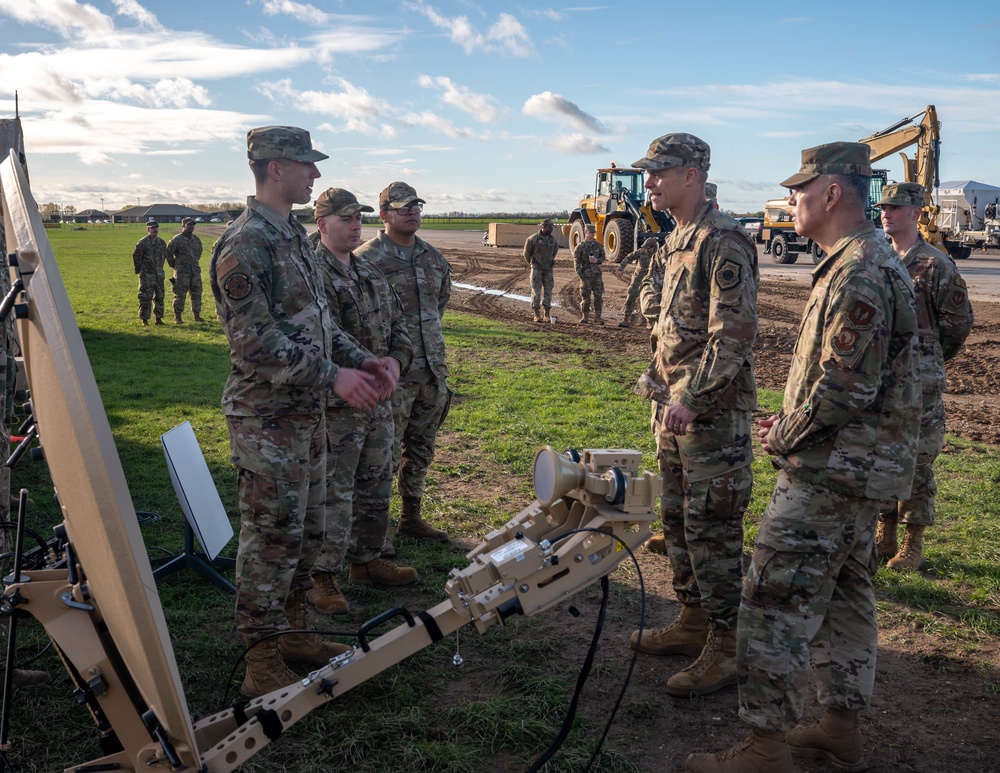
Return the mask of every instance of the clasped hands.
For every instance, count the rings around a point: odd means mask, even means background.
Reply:
[[[379,402],[386,400],[395,393],[400,374],[400,363],[393,357],[386,356],[381,358],[367,357],[361,364],[360,368],[339,368],[333,384],[334,393],[354,408],[361,410],[370,410]]]

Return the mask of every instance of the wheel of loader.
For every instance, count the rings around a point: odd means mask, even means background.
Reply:
[[[813,243],[811,251],[812,256],[814,264],[819,264],[827,254],[815,243]]]
[[[621,218],[617,218],[605,223],[605,242],[606,260],[616,263],[633,251],[633,224],[629,221]]]
[[[789,251],[786,236],[779,234],[773,238],[771,246],[771,252],[774,262],[780,264],[791,264],[796,262],[797,254]]]
[[[576,248],[585,240],[585,231],[582,221],[576,220],[571,224],[568,239],[570,253],[574,252]]]

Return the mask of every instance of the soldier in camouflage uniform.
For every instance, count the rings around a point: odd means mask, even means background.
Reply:
[[[194,235],[195,220],[189,217],[182,220],[182,231],[174,236],[167,245],[166,252],[167,263],[175,272],[172,281],[174,297],[173,302],[174,320],[175,324],[182,324],[182,315],[186,297],[189,291],[194,322],[204,322],[200,315],[202,300],[202,280],[199,260],[203,250],[200,238]]]
[[[972,329],[973,313],[965,282],[950,256],[927,244],[920,235],[917,226],[924,202],[924,189],[920,184],[911,182],[885,186],[881,202],[883,228],[906,267],[913,282],[917,306],[918,331],[917,346],[920,357],[923,409],[913,488],[910,499],[882,508],[876,538],[879,555],[893,570],[916,570],[923,564],[923,539],[925,528],[934,524],[936,485],[932,465],[943,447],[945,430],[945,410],[943,395],[946,385],[945,362],[958,353]],[[906,525],[903,542],[897,553],[897,525],[900,521]]]
[[[603,301],[603,273],[602,265],[605,259],[605,252],[603,246],[595,240],[596,228],[593,224],[587,224],[585,232],[585,240],[578,245],[574,252],[575,269],[580,278],[581,310],[580,324],[588,323],[592,294],[596,322],[599,326],[605,324],[602,317]]]
[[[307,600],[322,613],[345,614],[349,606],[335,580],[345,556],[350,564],[349,583],[399,586],[417,582],[417,572],[410,567],[398,567],[379,557],[387,534],[392,481],[392,453],[394,437],[391,397],[401,373],[406,372],[413,355],[399,301],[381,270],[374,264],[351,253],[360,243],[362,212],[375,212],[373,207],[361,205],[350,191],[332,187],[318,197],[314,211],[320,237],[316,255],[323,276],[332,321],[368,355],[379,359],[389,376],[391,389],[379,395],[381,401],[371,410],[356,409],[340,398],[331,394],[326,410],[328,444],[326,517],[323,546],[313,570],[314,588],[307,593]]]
[[[623,320],[619,323],[619,327],[629,327],[633,313],[641,291],[643,281],[648,273],[651,260],[656,251],[659,242],[654,238],[650,237],[645,240],[639,249],[634,251],[622,259],[616,274],[620,280],[624,280],[624,271],[630,263],[635,262],[636,264],[627,292],[626,302],[623,313]]]
[[[308,131],[293,127],[269,126],[248,131],[248,154],[257,194],[248,198],[247,208],[215,244],[209,274],[217,312],[230,344],[232,366],[221,404],[228,423],[234,465],[237,469],[241,526],[237,562],[236,627],[251,648],[247,655],[247,673],[240,692],[259,696],[297,680],[284,659],[319,667],[348,648],[310,634],[285,635],[261,641],[271,633],[305,627],[305,595],[312,586],[311,571],[322,543],[326,485],[326,403],[331,392],[358,410],[372,410],[389,381],[380,362],[332,324],[322,276],[304,230],[291,212],[292,205],[310,202],[313,181],[320,176],[314,162],[328,157],[312,148]]]
[[[417,236],[424,202],[407,183],[396,181],[380,193],[380,216],[386,228],[356,251],[358,257],[378,265],[399,297],[413,351],[413,361],[398,385],[393,401],[395,431],[393,465],[401,498],[401,516],[396,532],[400,537],[448,541],[448,533],[430,526],[422,517],[421,510],[427,472],[433,460],[437,433],[447,414],[452,394],[447,385],[448,372],[441,319],[451,295],[451,266],[438,250]],[[395,551],[388,542],[382,556],[392,556]]]
[[[705,185],[705,189],[706,199],[712,203],[714,209],[719,210],[719,206],[717,198],[718,194],[717,184],[708,182]]]
[[[165,276],[163,265],[166,258],[166,244],[158,235],[159,225],[154,219],[147,222],[147,235],[136,244],[133,254],[134,271],[139,277],[138,295],[139,305],[139,317],[143,326],[147,326],[151,310],[155,318],[155,325],[161,325],[164,312],[164,288]]]
[[[551,219],[546,218],[541,222],[539,231],[528,238],[524,244],[523,256],[530,270],[532,293],[533,322],[550,322],[551,297],[554,285],[553,269],[555,256],[559,249],[556,239],[552,236],[553,224]]]
[[[691,754],[685,764],[691,773],[792,772],[792,754],[823,759],[841,772],[866,769],[858,710],[869,707],[874,685],[877,638],[875,599],[871,577],[875,569],[874,532],[881,498],[907,499],[913,474],[921,405],[915,337],[917,325],[912,286],[904,265],[864,216],[871,174],[869,146],[859,143],[832,143],[803,151],[801,171],[781,184],[790,189],[796,232],[817,242],[827,255],[813,271],[813,287],[800,328],[780,414],[760,422],[761,444],[779,470],[775,491],[762,519],[753,557],[745,578],[739,621],[740,717],[752,726],[750,738],[723,754]],[[810,676],[816,681],[823,717],[816,725],[799,726]]]
[[[666,692],[677,697],[704,695],[736,683],[736,623],[740,600],[743,518],[752,488],[751,412],[756,406],[752,348],[757,330],[756,302],[758,275],[755,250],[735,220],[713,208],[703,190],[710,163],[710,147],[690,133],[671,133],[652,141],[647,154],[632,166],[648,170],[646,185],[654,209],[668,209],[678,224],[657,254],[660,274],[647,276],[643,288],[643,313],[656,321],[651,337],[654,358],[635,391],[653,402],[652,423],[662,481],[661,510],[664,532],[663,545],[673,571],[673,588],[683,607],[671,626],[632,634],[631,646],[649,654],[681,654],[698,657],[689,667],[669,677]]]

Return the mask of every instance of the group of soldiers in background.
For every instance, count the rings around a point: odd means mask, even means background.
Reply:
[[[341,615],[350,609],[337,578],[346,559],[349,583],[396,587],[418,581],[416,570],[388,562],[397,550],[388,536],[390,494],[394,470],[402,503],[397,536],[447,542],[448,534],[424,521],[421,508],[427,471],[434,457],[436,436],[451,403],[441,318],[451,294],[451,267],[441,253],[417,236],[424,202],[406,182],[393,182],[379,194],[379,213],[385,228],[359,248],[362,213],[375,211],[343,188],[329,188],[316,199],[316,241],[310,240],[290,209],[310,201],[318,162],[328,157],[313,148],[307,130],[273,125],[248,132],[248,156],[257,192],[215,245],[209,272],[218,315],[230,344],[232,368],[222,400],[237,472],[241,525],[237,563],[237,629],[248,645],[247,673],[240,691],[249,697],[269,692],[298,680],[288,661],[318,668],[349,648],[304,631],[307,611]]]
[[[181,324],[186,298],[189,292],[194,322],[205,322],[200,314],[202,301],[202,281],[200,261],[203,249],[200,238],[194,234],[195,220],[189,217],[182,220],[182,230],[167,243],[159,236],[159,223],[153,219],[146,222],[147,235],[136,244],[133,254],[134,271],[139,277],[138,296],[140,321],[143,326],[148,326],[151,314],[155,325],[163,325],[165,297],[165,282],[164,261],[175,271],[172,278],[174,323]]]

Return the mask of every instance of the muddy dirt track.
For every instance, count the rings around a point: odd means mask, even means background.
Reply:
[[[964,438],[998,444],[1000,439],[1000,303],[994,289],[1000,275],[1000,256],[992,256],[959,263],[969,283],[977,323],[963,351],[948,363],[948,431]],[[420,234],[444,251],[453,268],[455,285],[467,285],[508,294],[502,295],[455,287],[450,308],[496,319],[532,325],[530,304],[520,298],[530,297],[530,280],[520,249],[481,247],[481,235],[427,231]],[[808,296],[810,265],[774,266],[758,246],[762,277],[758,299],[759,331],[755,349],[755,369],[759,388],[783,390],[799,320]],[[557,321],[550,329],[582,335],[609,348],[609,352],[626,353],[642,359],[649,355],[649,336],[644,326],[620,328],[627,284],[614,277],[613,266],[605,269],[604,326],[577,324],[579,313],[578,281],[568,251],[562,249],[557,257],[553,315]]]

